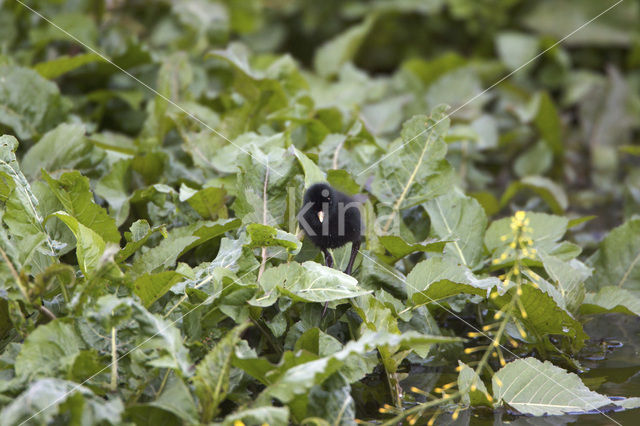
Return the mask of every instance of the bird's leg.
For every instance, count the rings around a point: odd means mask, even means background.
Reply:
[[[334,263],[333,258],[331,254],[327,248],[323,248],[322,251],[324,255],[325,261],[325,266],[332,268]]]
[[[350,258],[346,269],[345,272],[347,275],[351,275],[353,266],[361,243],[359,240],[357,241],[352,242],[352,246]]]

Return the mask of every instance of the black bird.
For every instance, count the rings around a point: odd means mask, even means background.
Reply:
[[[301,227],[314,244],[320,248],[324,254],[326,267],[333,267],[333,259],[328,249],[338,248],[352,241],[351,255],[345,273],[350,275],[357,254],[360,246],[362,233],[362,226],[360,208],[360,202],[325,183],[316,183],[307,189],[304,196],[303,205],[298,215],[298,219]]]

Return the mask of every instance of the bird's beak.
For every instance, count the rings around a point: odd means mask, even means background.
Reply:
[[[324,213],[321,209],[320,211],[318,211],[317,215],[320,222],[321,223],[323,223],[324,217]]]

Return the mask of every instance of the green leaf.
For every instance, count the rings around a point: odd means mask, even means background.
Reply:
[[[343,64],[354,59],[362,43],[374,24],[376,17],[372,13],[361,23],[353,26],[322,45],[316,51],[314,59],[314,69],[322,76],[329,77],[337,73]]]
[[[174,414],[188,424],[196,424],[198,421],[198,413],[195,401],[191,394],[189,387],[183,381],[183,380],[174,374],[171,374],[168,379],[163,391],[156,400],[148,403],[149,406],[160,408]]]
[[[105,250],[106,244],[100,235],[93,230],[80,223],[77,219],[65,212],[61,211],[49,215],[51,217],[56,217],[66,224],[73,233],[77,240],[76,247],[76,251],[79,267],[86,276],[90,275],[100,266],[102,257]]]
[[[539,42],[537,37],[522,33],[510,32],[502,32],[496,36],[496,46],[500,58],[510,71],[514,71],[535,57],[539,49]]]
[[[84,344],[77,334],[74,326],[64,319],[57,319],[45,325],[40,325],[29,335],[23,344],[15,362],[15,372],[18,377],[23,377],[32,380],[39,377],[54,377],[66,372],[73,362],[75,357],[84,348]]]
[[[65,418],[70,424],[121,424],[121,416],[125,406],[119,398],[106,399],[95,394],[89,389],[75,382],[49,378],[45,378],[30,383],[28,388],[9,404],[5,406],[0,414],[3,419],[3,423],[9,425],[16,425],[31,422],[39,424],[50,424],[61,418]]]
[[[263,247],[278,246],[283,247],[295,255],[300,251],[302,244],[295,235],[286,232],[270,226],[254,223],[247,226],[246,230],[251,239],[250,247]]]
[[[589,265],[595,268],[594,276],[586,283],[590,289],[597,290],[603,287],[612,286],[634,291],[640,291],[640,219],[630,219],[622,225],[615,228],[607,235],[601,243],[598,251],[588,261]]]
[[[54,59],[36,64],[33,69],[43,77],[49,79],[54,79],[60,76],[83,66],[90,63],[99,62],[104,60],[98,55],[94,53],[87,53],[73,56],[62,55]]]
[[[408,300],[412,301],[416,305],[434,302],[459,294],[472,294],[487,297],[493,288],[500,285],[500,280],[494,277],[479,279],[466,267],[455,262],[451,259],[432,257],[417,264],[407,277],[406,283]]]
[[[259,283],[264,292],[265,296],[257,296],[250,303],[257,306],[269,306],[274,303],[277,293],[287,296],[297,301],[308,302],[324,302],[348,299],[371,292],[360,288],[356,279],[337,270],[320,265],[315,262],[308,261],[301,264],[294,262],[267,269],[262,276]]]
[[[550,291],[541,285],[539,289],[531,285],[521,285],[522,294],[518,297],[526,314],[526,319],[522,314],[522,310],[514,310],[514,315],[520,322],[524,324],[529,333],[528,339],[537,339],[537,343],[542,343],[541,338],[547,335],[556,335],[568,337],[574,350],[577,351],[583,347],[588,336],[584,331],[581,323],[574,318],[563,306],[564,300],[558,300],[557,291]],[[493,300],[500,309],[509,304],[517,290],[512,288],[504,294]]]
[[[561,155],[564,149],[563,132],[559,114],[553,101],[547,92],[537,93],[534,99],[538,106],[537,114],[533,120],[542,138],[556,156]]]
[[[500,201],[501,208],[506,206],[511,199],[522,189],[530,189],[539,195],[549,206],[554,213],[561,214],[568,208],[568,198],[562,187],[556,184],[547,178],[540,176],[527,176],[518,181],[511,183],[504,193]]]
[[[227,192],[222,188],[208,187],[200,190],[191,195],[186,200],[189,204],[201,216],[206,219],[213,220],[220,218],[227,218],[228,216],[227,208],[225,202]]]
[[[165,271],[153,274],[146,274],[141,276],[136,279],[133,286],[135,294],[140,298],[144,306],[147,308],[153,304],[157,300],[165,294],[177,283],[184,279],[183,275],[174,271]]]
[[[109,205],[109,213],[114,218],[116,226],[122,225],[128,217],[130,209],[129,196],[129,189],[131,177],[131,159],[124,159],[116,162],[111,166],[111,170],[98,181],[95,187],[95,194],[105,199]]]
[[[547,361],[543,362],[531,357],[511,361],[494,375],[492,380],[494,400],[499,403],[501,402],[522,413],[536,416],[547,415],[577,414],[597,410],[615,402],[604,396],[589,390],[582,382],[578,376],[554,365]]]
[[[519,155],[514,164],[514,171],[520,178],[537,175],[540,176],[546,173],[552,165],[553,161],[553,154],[548,145],[541,141],[537,143],[532,147],[520,155]]]
[[[288,369],[278,377],[274,377],[273,382],[263,391],[257,400],[268,400],[268,398],[276,398],[284,403],[291,401],[295,396],[307,393],[309,389],[315,385],[323,383],[326,379],[352,359],[362,357],[368,352],[383,346],[392,346],[406,349],[418,344],[432,344],[452,342],[458,339],[441,336],[431,336],[409,331],[402,334],[376,333],[370,332],[365,334],[356,341],[351,341],[345,345],[343,349],[329,356],[296,365]]]
[[[243,331],[247,328],[248,324],[244,324],[236,327],[227,333],[203,359],[196,367],[196,372],[192,380],[194,381],[196,395],[201,406],[201,421],[204,423],[210,422],[216,415],[218,411],[218,407],[225,399],[229,390],[229,376],[234,349],[239,340]]]
[[[315,183],[324,182],[327,180],[326,174],[310,159],[293,145],[291,145],[289,150],[298,160],[304,172],[305,184],[305,188],[309,187]]]
[[[566,262],[544,253],[539,253],[546,271],[560,292],[566,304],[569,311],[575,312],[582,302],[585,290],[584,285],[585,280],[590,277],[593,271],[581,262],[575,259]]]
[[[8,65],[0,65],[0,73],[3,77],[0,81],[0,123],[12,129],[20,139],[33,139],[52,128],[65,119],[69,105],[61,96],[58,88],[54,83],[50,82],[31,69]],[[57,152],[64,155],[63,149]]]
[[[78,124],[69,124],[63,123],[47,133],[41,138],[39,142],[30,148],[23,158],[23,169],[25,174],[31,178],[39,177],[41,169],[52,172],[61,169],[72,169],[78,166],[82,161],[86,161],[94,147],[85,140],[85,126]]]
[[[400,259],[412,253],[419,252],[436,252],[441,253],[448,241],[436,240],[430,240],[420,243],[409,243],[399,236],[388,235],[379,237],[379,240],[383,247],[390,253],[394,260]]]
[[[198,222],[171,230],[166,237],[156,246],[143,253],[137,257],[133,265],[133,271],[138,275],[152,272],[161,267],[168,268],[174,265],[178,257],[195,247],[223,234],[228,231],[239,227],[241,223],[239,219],[221,219],[215,222],[205,221]]]
[[[252,425],[255,424],[281,425],[290,424],[289,417],[289,407],[265,407],[245,409],[236,412],[225,417],[224,421],[222,423],[223,426],[236,426],[238,420],[243,422],[243,423]]]
[[[476,199],[466,196],[459,191],[452,191],[424,204],[431,220],[432,233],[443,240],[450,240],[445,251],[445,257],[450,258],[473,269],[481,259],[483,252],[483,238],[487,224],[487,220],[484,210]]]
[[[113,295],[106,295],[99,298],[85,315],[108,331],[113,327],[118,327],[120,335],[123,328],[128,328],[130,332],[135,332],[133,342],[137,342],[134,357],[141,356],[148,366],[159,368],[169,368],[177,370],[182,377],[188,377],[193,374],[189,353],[183,342],[183,338],[175,323],[164,319],[159,315],[151,313],[140,304],[129,297],[117,297]]]
[[[116,226],[114,219],[108,215],[105,209],[95,204],[92,191],[91,192],[89,179],[83,176],[77,171],[63,173],[58,180],[53,179],[45,172],[43,177],[48,182],[49,186],[69,215],[74,217],[80,224],[94,231],[106,242],[120,243],[121,236]]]
[[[463,394],[461,398],[463,403],[467,405],[476,406],[482,405],[485,406],[492,407],[492,403],[487,398],[488,392],[484,383],[472,368],[461,361],[458,361],[458,365],[460,369],[457,381],[458,387]]]
[[[612,286],[601,287],[597,293],[587,293],[580,307],[580,314],[587,314],[606,313],[613,312],[640,316],[640,295],[629,291],[625,289]]]
[[[39,201],[19,167],[15,154],[18,147],[18,141],[12,136],[5,135],[0,137],[0,181],[3,187],[3,194],[0,202],[4,203],[2,220],[9,230],[15,251],[13,255],[9,252],[13,262],[17,262],[16,266],[20,269],[27,265],[32,265],[34,273],[42,272],[53,263],[56,245],[45,229],[44,222],[39,209]],[[9,251],[9,243],[3,240],[4,250]]]
[[[153,233],[162,229],[162,227],[157,227],[151,228],[146,220],[141,219],[132,224],[129,232],[125,232],[124,235],[127,242],[124,248],[123,248],[115,255],[115,261],[119,263],[124,261],[141,248]]]
[[[375,176],[371,185],[371,192],[383,203],[403,209],[419,204],[443,194],[450,189],[453,175],[453,170],[445,158],[447,147],[444,137],[449,127],[449,120],[445,114],[446,106],[439,106],[432,110],[431,116],[414,116],[403,124],[401,138],[389,146],[381,162],[375,165]]]
[[[357,194],[360,190],[360,186],[353,178],[348,171],[340,169],[331,169],[327,171],[327,180],[329,184],[340,191],[345,193],[351,195]]]

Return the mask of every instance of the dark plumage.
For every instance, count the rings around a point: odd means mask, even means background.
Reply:
[[[352,252],[345,273],[350,274],[360,245],[362,230],[360,203],[353,198],[339,191],[324,183],[316,183],[307,189],[304,196],[303,205],[298,217],[301,227],[314,244],[321,249],[325,257],[325,266],[333,267],[333,259],[328,249],[338,248],[352,241]]]

